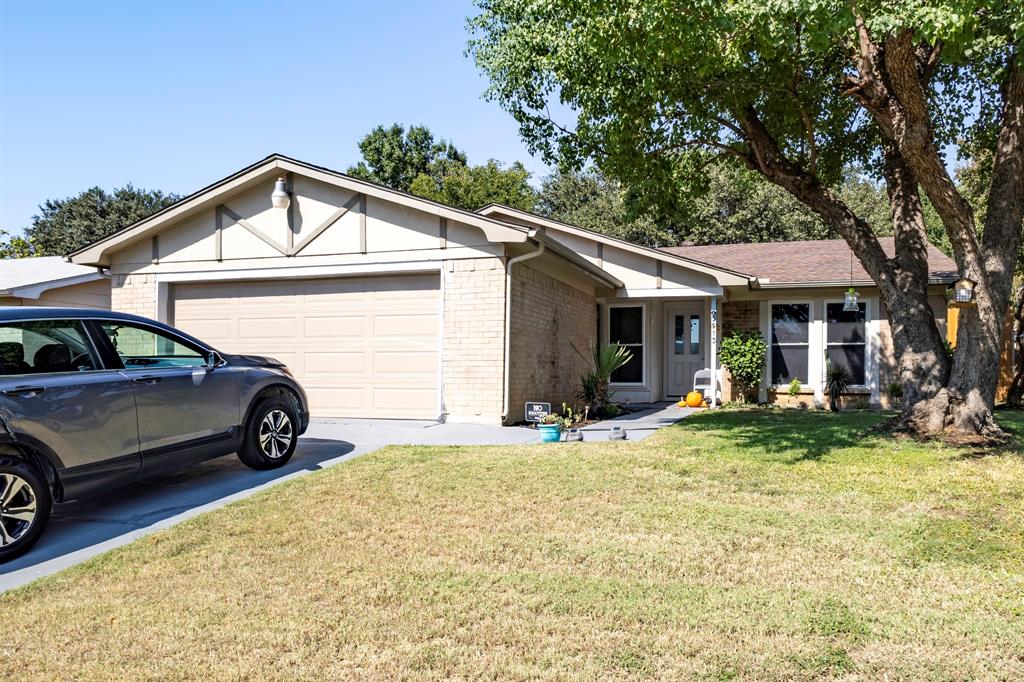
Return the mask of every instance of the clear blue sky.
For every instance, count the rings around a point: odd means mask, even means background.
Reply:
[[[496,105],[481,99],[486,83],[466,56],[465,18],[474,12],[470,1],[430,2],[16,2],[0,0],[0,228],[20,233],[45,198],[64,198],[96,184],[107,189],[126,184],[187,194],[275,151],[342,171],[359,158],[357,140],[377,123],[420,123],[464,149],[474,164],[493,158],[506,162],[521,160],[538,177],[548,172],[541,162],[528,156],[512,119]]]

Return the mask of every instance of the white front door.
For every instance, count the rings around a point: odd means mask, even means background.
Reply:
[[[705,367],[705,330],[707,322],[705,318],[703,302],[666,305],[666,330],[667,334],[666,347],[667,352],[666,365],[666,395],[671,396],[683,396],[693,389],[694,374]]]

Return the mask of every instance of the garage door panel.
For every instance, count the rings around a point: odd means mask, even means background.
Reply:
[[[312,414],[327,417],[369,417],[436,418],[439,413],[439,359],[440,295],[437,275],[398,276],[176,285],[174,292],[174,324],[226,352],[272,356],[288,365],[309,394]]]

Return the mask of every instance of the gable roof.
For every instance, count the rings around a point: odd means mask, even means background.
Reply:
[[[664,247],[664,251],[722,267],[748,273],[758,279],[762,287],[848,285],[851,280],[851,250],[844,239],[785,242],[749,243],[697,246]],[[958,270],[954,261],[929,243],[928,249],[929,279],[931,283],[953,283],[958,277]],[[874,286],[873,282],[857,258],[853,258],[852,279],[854,284]],[[895,253],[895,241],[893,237],[879,238],[880,245],[890,259]]]
[[[481,229],[491,242],[526,243],[530,232],[528,228],[499,221],[474,212],[456,208],[374,183],[358,179],[340,172],[307,163],[278,154],[273,154],[261,160],[193,193],[156,213],[121,230],[71,253],[68,258],[72,263],[92,265],[109,265],[109,253],[158,233],[171,222],[180,220],[217,205],[224,196],[251,188],[284,172],[293,172],[330,184],[403,205]]]
[[[0,260],[0,295],[30,298],[37,298],[42,292],[52,289],[101,279],[105,277],[95,268],[66,262],[61,256],[48,256]]]
[[[649,257],[659,261],[670,263],[713,276],[722,286],[746,286],[752,284],[753,276],[731,268],[705,262],[666,250],[641,245],[584,228],[497,203],[491,203],[477,210],[480,215],[504,215],[531,223],[545,229],[549,229],[587,238],[597,242],[614,246],[621,249]]]

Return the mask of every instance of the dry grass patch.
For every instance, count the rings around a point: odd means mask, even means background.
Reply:
[[[0,655],[0,679],[340,679],[540,678],[544,679],[893,677],[1021,679],[1024,667],[1024,418],[1002,413],[1003,424],[1018,431],[1014,449],[979,458],[944,446],[897,442],[867,433],[877,415],[745,411],[701,415],[640,443],[595,443],[499,448],[391,448],[264,492],[0,597],[7,627]]]

